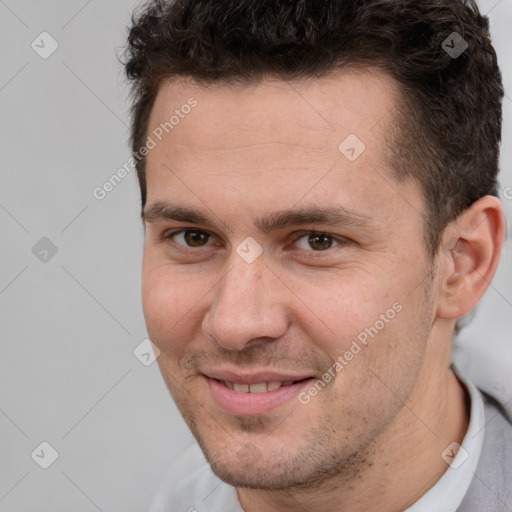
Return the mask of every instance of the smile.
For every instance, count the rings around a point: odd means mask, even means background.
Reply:
[[[236,383],[228,381],[223,381],[224,385],[230,389],[242,393],[264,393],[268,391],[272,391],[280,388],[283,386],[289,386],[293,384],[298,381],[286,380],[288,381],[273,381],[256,383],[252,384]]]
[[[303,388],[311,384],[316,379],[312,377],[305,377],[280,379],[273,375],[270,379],[263,376],[255,375],[242,377],[234,375],[230,378],[226,378],[225,372],[217,372],[217,376],[222,378],[215,378],[211,376],[203,375],[206,381],[210,395],[216,405],[225,413],[233,415],[256,416],[263,415],[278,408],[293,400]]]

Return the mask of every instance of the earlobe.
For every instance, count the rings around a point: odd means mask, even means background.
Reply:
[[[464,316],[474,308],[486,292],[495,274],[501,254],[505,232],[505,221],[502,206],[498,198],[486,196],[477,201],[446,228],[439,254],[441,267],[439,287],[438,306],[437,317],[447,319],[456,319]]]

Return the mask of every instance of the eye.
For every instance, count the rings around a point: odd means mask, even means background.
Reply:
[[[343,239],[335,237],[329,234],[318,232],[308,232],[298,237],[295,243],[299,249],[309,251],[312,249],[317,252],[325,251],[331,248],[344,243]]]
[[[348,243],[344,238],[321,232],[314,232],[310,231],[299,234],[296,238],[294,244],[297,249],[309,252],[325,252],[334,247]],[[185,248],[197,248],[209,246],[214,242],[212,235],[202,230],[196,229],[187,228],[165,233],[162,237],[163,240],[171,240],[178,245]]]
[[[192,248],[197,247],[202,247],[208,245],[209,240],[210,242],[211,235],[204,231],[196,229],[182,229],[177,231],[176,231],[165,234],[163,238],[173,240],[179,245]]]

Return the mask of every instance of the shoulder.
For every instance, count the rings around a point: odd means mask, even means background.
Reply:
[[[482,511],[505,512],[512,510],[512,423],[505,410],[493,397],[482,392],[484,400],[485,418],[485,431],[482,449],[479,462],[469,489],[459,509],[460,512],[478,512]]]
[[[212,471],[199,446],[195,442],[177,458],[166,472],[161,480],[148,512],[200,512],[206,505],[209,511],[216,512],[237,512],[242,509],[237,508],[236,490],[219,479]]]

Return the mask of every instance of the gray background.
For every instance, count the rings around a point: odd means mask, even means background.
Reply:
[[[0,512],[69,511],[145,511],[164,470],[192,440],[165,388],[156,364],[145,366],[132,352],[147,337],[140,302],[140,274],[143,234],[139,216],[139,193],[133,171],[101,201],[92,194],[128,160],[128,97],[116,52],[124,43],[133,0],[102,1],[98,0],[0,0],[0,168]],[[487,358],[512,366],[512,346],[509,333],[512,326],[512,248],[509,237],[500,268],[472,324],[459,336],[466,360],[483,361]],[[499,56],[507,94],[504,104],[504,143],[502,151],[502,190],[512,185],[512,38],[512,0],[479,2],[483,12],[490,12],[492,34]],[[46,30],[60,46],[45,60],[30,46],[34,40],[39,52],[49,51],[52,43],[46,36],[38,36]],[[45,440],[58,452],[58,459],[46,470],[38,465],[50,461],[50,449],[38,446]],[[503,200],[509,220],[512,213],[512,200]]]

